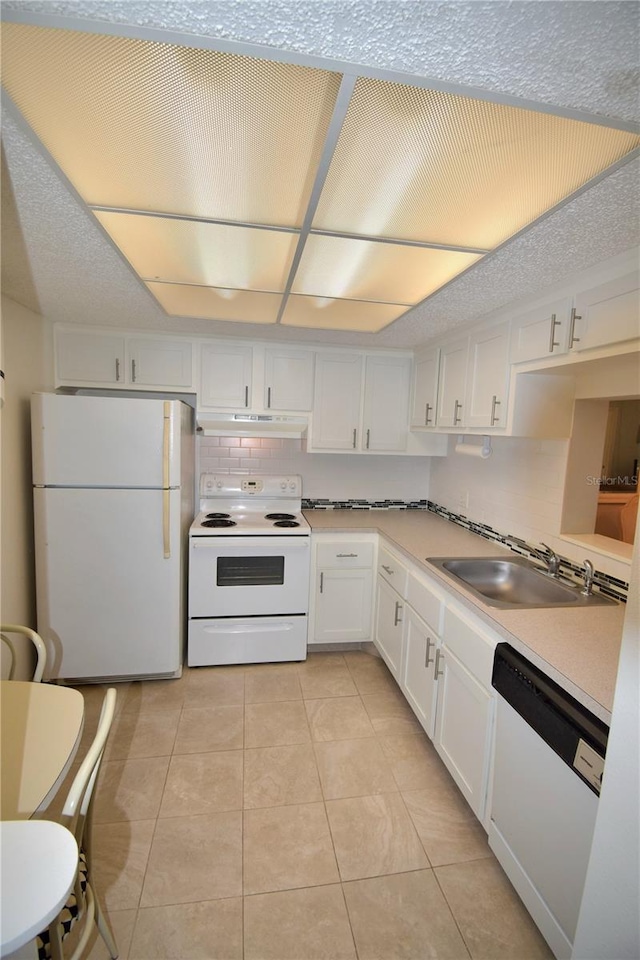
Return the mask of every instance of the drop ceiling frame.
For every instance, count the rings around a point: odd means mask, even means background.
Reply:
[[[640,156],[640,146],[626,154],[491,249],[337,231],[311,227],[358,78],[362,77],[455,95],[605,127],[609,129],[640,135],[640,124],[473,87],[400,71],[370,67],[344,61],[278,49],[263,45],[181,33],[176,31],[119,23],[11,10],[2,12],[1,19],[11,23],[183,46],[323,70],[341,75],[341,80],[323,145],[306,211],[300,227],[268,224],[87,204],[35,133],[7,92],[2,90],[2,104],[84,209],[99,212],[108,212],[257,229],[299,236],[275,323],[281,323],[308,237],[314,235],[473,254],[479,258],[419,301],[409,306],[396,318],[382,328],[386,330],[414,309],[445,289],[479,264],[494,256],[502,249],[623,166]],[[93,220],[122,261],[165,315],[171,316],[153,296],[144,281],[99,221]],[[352,298],[331,297],[348,302]],[[369,300],[381,304],[387,301]]]

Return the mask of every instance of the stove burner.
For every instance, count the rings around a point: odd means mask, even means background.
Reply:
[[[221,512],[213,512],[206,515],[206,519],[230,519],[230,514]]]
[[[287,513],[270,513],[265,515],[265,519],[272,520],[282,521],[289,520],[295,520],[295,515]]]
[[[279,520],[272,524],[276,527],[285,527],[289,528],[294,527],[299,527],[300,525],[298,521],[292,520]]]
[[[228,519],[205,519],[202,523],[202,527],[211,528],[227,527],[231,527],[236,525],[235,521]]]

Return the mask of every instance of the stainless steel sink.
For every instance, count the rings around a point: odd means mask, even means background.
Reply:
[[[585,597],[580,591],[580,587],[564,583],[550,576],[524,558],[518,557],[487,557],[481,558],[425,558],[445,574],[460,583],[488,605],[505,609],[548,607],[581,607],[616,603],[598,592]]]

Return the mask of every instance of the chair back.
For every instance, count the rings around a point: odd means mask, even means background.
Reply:
[[[112,687],[107,690],[103,702],[96,735],[70,787],[59,821],[73,833],[80,849],[84,848],[88,857],[91,838],[90,830],[94,789],[107,740],[114,717],[116,701],[116,690]]]
[[[16,651],[14,643],[9,634],[18,634],[26,637],[31,641],[35,648],[37,657],[35,669],[32,678],[33,682],[39,682],[42,680],[46,664],[46,648],[43,640],[35,631],[25,626],[13,624],[0,625],[0,634],[2,642],[9,648],[11,655],[11,664],[9,672],[9,679],[13,679],[13,675],[16,662]]]
[[[83,928],[70,959],[79,960],[85,957],[94,921],[107,946],[111,958],[118,958],[118,950],[111,927],[101,908],[91,882],[91,833],[94,788],[115,712],[116,688],[108,688],[104,698],[96,735],[70,787],[59,821],[72,832],[78,844],[79,860],[73,890],[61,912],[38,938],[38,960],[64,960],[62,943],[77,921],[84,920]]]

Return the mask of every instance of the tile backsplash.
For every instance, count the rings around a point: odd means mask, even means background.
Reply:
[[[293,439],[201,437],[198,439],[199,451],[199,472],[219,473],[245,472],[249,474],[300,474],[303,481],[303,497],[308,498],[326,498],[338,500],[372,499],[418,500],[427,498],[431,458],[402,456],[377,456],[307,453],[303,448],[303,440]]]

